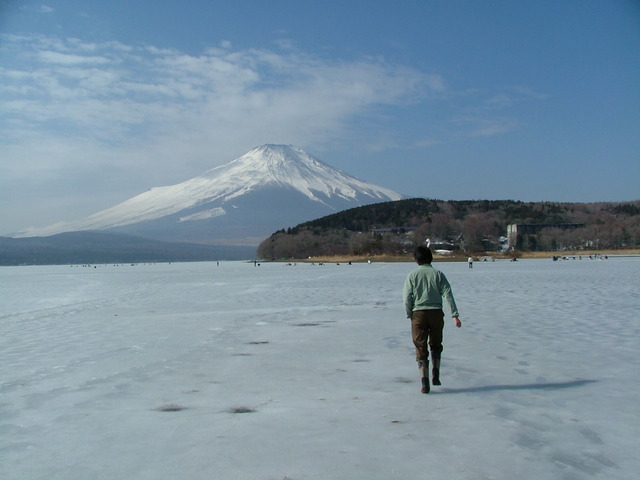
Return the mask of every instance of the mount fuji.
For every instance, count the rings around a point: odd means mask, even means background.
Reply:
[[[102,231],[131,234],[158,240],[227,245],[256,245],[274,231],[343,210],[368,204],[402,199],[403,196],[391,190],[362,181],[333,168],[294,146],[269,144],[255,148],[226,164],[210,169],[198,177],[173,185],[153,188],[119,204],[78,221],[58,223],[45,228],[32,228],[16,233],[14,237],[48,236],[70,231]]]

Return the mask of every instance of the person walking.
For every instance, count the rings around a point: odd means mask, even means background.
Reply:
[[[440,378],[440,365],[441,361],[444,321],[442,298],[446,298],[456,327],[460,328],[462,324],[459,318],[459,314],[450,285],[445,275],[431,265],[433,258],[431,250],[425,246],[418,246],[414,252],[414,259],[419,266],[407,275],[403,288],[403,299],[407,317],[411,320],[412,339],[416,350],[416,360],[422,376],[422,393],[430,393],[429,374],[429,348],[431,352],[433,385],[441,385]]]

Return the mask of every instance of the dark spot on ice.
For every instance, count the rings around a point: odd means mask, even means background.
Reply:
[[[188,408],[188,407],[182,405],[176,404],[166,404],[168,405],[163,405],[154,409],[154,410],[164,412],[175,412],[184,410]]]
[[[294,326],[305,327],[318,326],[321,324],[319,323],[299,323]]]
[[[253,413],[257,410],[247,407],[234,407],[230,409],[229,408],[229,413],[237,414],[248,413]]]
[[[595,444],[602,444],[604,443],[599,435],[594,431],[588,428],[583,428],[580,432],[584,437],[592,443]]]
[[[404,377],[397,377],[396,379],[395,377],[395,382],[400,383],[413,383],[414,381],[414,380]]]
[[[267,344],[270,342],[268,341],[251,341],[247,343],[251,345],[258,345]]]

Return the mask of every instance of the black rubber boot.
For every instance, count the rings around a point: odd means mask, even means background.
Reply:
[[[428,394],[430,391],[430,387],[429,380],[428,376],[424,376],[426,377],[422,377],[422,384],[421,393],[426,394]]]
[[[428,378],[429,366],[429,360],[423,360],[418,362],[418,366],[422,375],[421,380],[422,380],[422,384],[421,393],[428,394],[430,390],[429,377]]]
[[[440,378],[439,379],[440,371],[440,364],[441,360],[440,355],[432,355],[433,368],[432,369],[432,379],[433,385],[441,385]]]

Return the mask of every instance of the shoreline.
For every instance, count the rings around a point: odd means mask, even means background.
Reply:
[[[640,249],[621,249],[619,250],[600,250],[578,251],[574,250],[561,252],[553,251],[527,252],[517,252],[513,254],[506,255],[501,253],[496,253],[488,252],[480,254],[465,254],[443,255],[433,254],[434,262],[466,262],[469,256],[473,257],[475,261],[482,261],[483,258],[492,258],[496,260],[510,260],[514,258],[521,259],[540,259],[558,257],[586,257],[598,255],[603,256],[635,256],[640,255]],[[364,256],[350,255],[318,256],[301,259],[275,260],[273,262],[320,263],[362,263],[375,262],[379,263],[384,262],[388,263],[397,262],[414,262],[413,256],[410,253],[405,255],[378,255]]]

